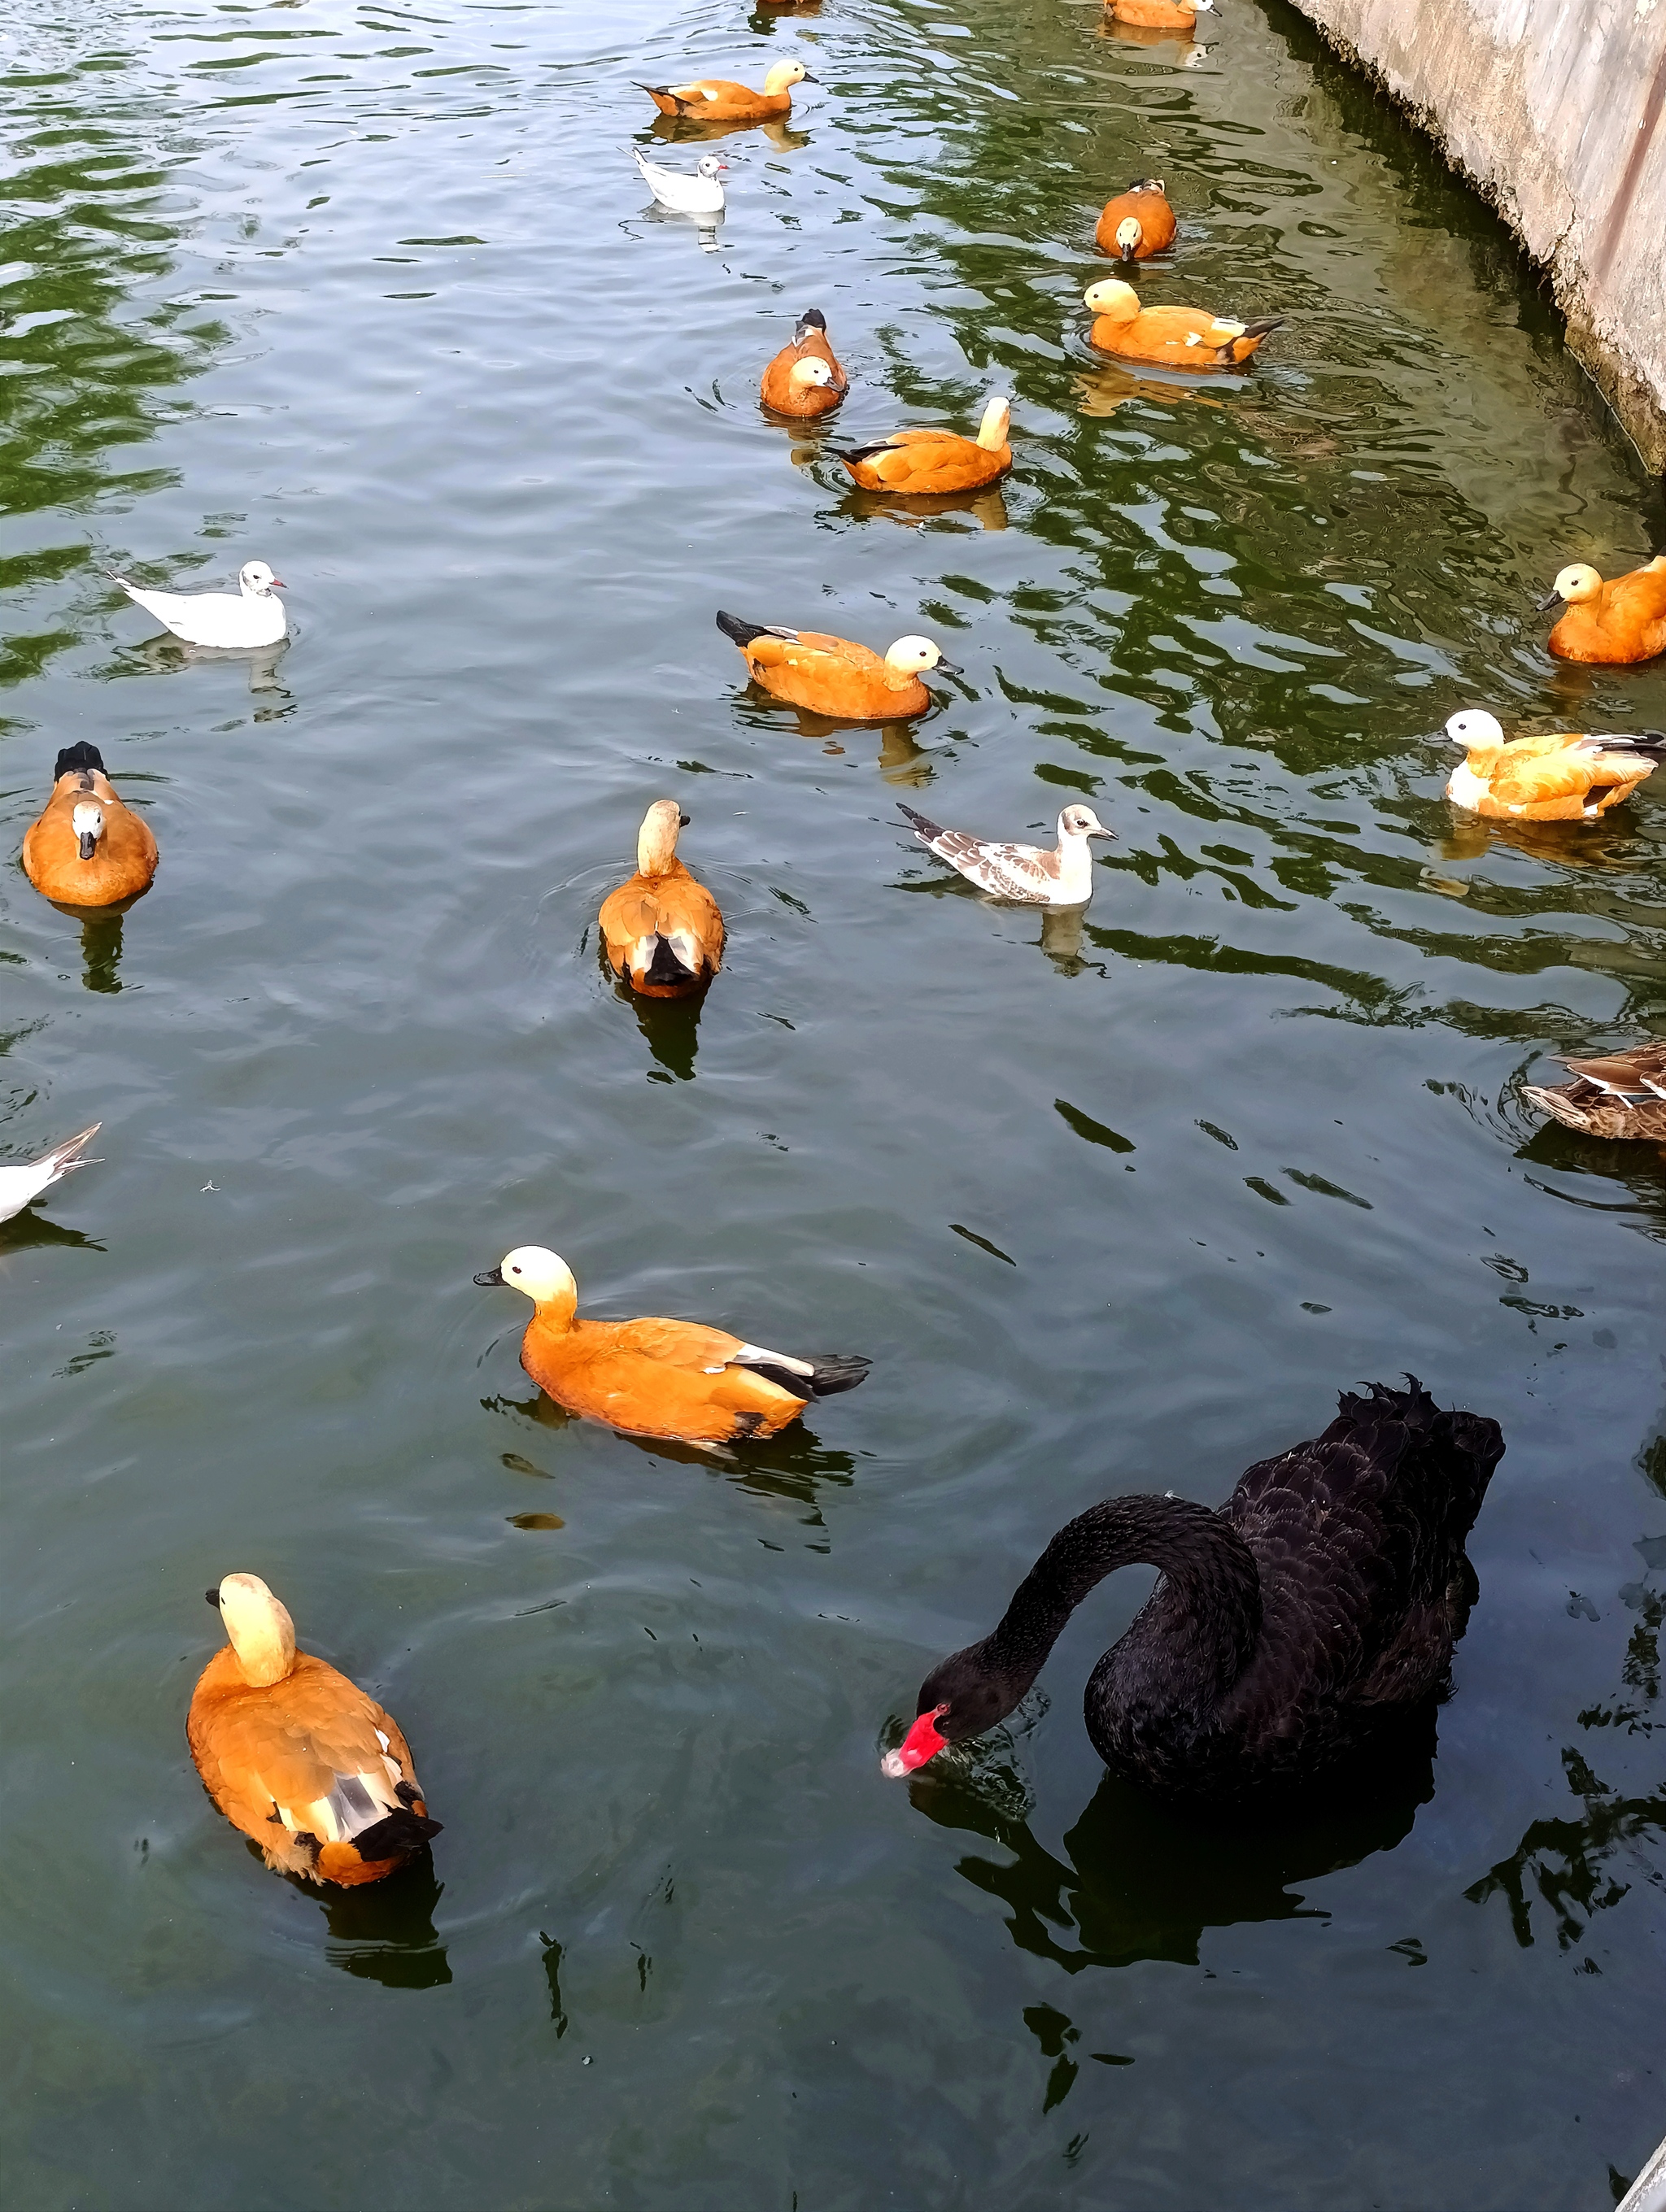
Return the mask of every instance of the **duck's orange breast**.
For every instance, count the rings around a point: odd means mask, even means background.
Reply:
[[[823,416],[838,406],[848,391],[848,378],[821,332],[811,330],[802,343],[787,345],[768,363],[760,383],[763,403],[777,413],[804,418]],[[835,379],[830,385],[793,385],[792,370],[809,357],[826,362]]]
[[[100,776],[92,794],[82,789],[76,776],[66,775],[23,840],[21,856],[25,872],[34,886],[50,899],[68,904],[95,908],[115,904],[143,890],[153,879],[158,862],[157,844],[147,824],[120,801]],[[76,803],[95,796],[104,812],[105,828],[90,860],[82,860],[72,817]]]
[[[725,1364],[744,1348],[741,1339],[702,1325],[654,1317],[618,1323],[575,1321],[564,1329],[547,1328],[536,1314],[523,1339],[521,1364],[541,1389],[570,1412],[598,1419],[628,1433],[702,1443],[772,1435],[794,1419],[806,1401],[762,1376]]]
[[[1141,261],[1165,249],[1172,242],[1177,228],[1176,217],[1164,194],[1154,191],[1129,191],[1116,196],[1106,204],[1096,228],[1096,241],[1103,252],[1122,257],[1122,253],[1116,234],[1122,222],[1131,217],[1140,225],[1140,236],[1129,258]]]

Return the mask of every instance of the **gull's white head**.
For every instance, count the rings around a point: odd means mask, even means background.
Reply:
[[[497,1268],[477,1275],[473,1280],[481,1286],[508,1286],[521,1291],[540,1309],[550,1304],[566,1304],[569,1309],[576,1304],[576,1284],[565,1261],[546,1247],[518,1247],[508,1253]]]
[[[1116,833],[1100,823],[1094,811],[1086,805],[1077,804],[1062,809],[1058,819],[1058,834],[1061,845],[1073,840],[1084,840],[1095,836],[1116,840]]]
[[[933,641],[918,635],[908,635],[895,641],[885,656],[886,667],[897,675],[919,676],[935,668],[953,675],[961,672],[957,665],[945,659]]]
[[[1011,400],[1007,396],[997,394],[988,399],[982,415],[976,442],[982,447],[992,450],[1002,445],[1006,440],[1011,416]]]
[[[94,857],[97,842],[105,831],[105,817],[101,805],[95,801],[82,800],[75,805],[72,813],[72,825],[79,844],[79,857],[83,860],[89,860]]]
[[[773,64],[766,76],[764,91],[767,96],[777,96],[798,83],[815,81],[803,64],[795,58],[786,58]]]
[[[292,1669],[295,1655],[295,1631],[289,1613],[258,1576],[236,1571],[223,1577],[218,1587],[206,1592],[210,1602],[218,1606],[223,1625],[245,1678],[252,1686],[270,1686],[284,1678]]]
[[[1502,726],[1493,714],[1484,710],[1474,709],[1459,712],[1450,716],[1444,726],[1447,738],[1454,744],[1468,751],[1501,746],[1505,741]]]
[[[825,362],[818,357],[810,356],[795,363],[789,375],[789,382],[794,386],[826,388],[835,383],[832,371]]]
[[[708,180],[713,180],[727,169],[728,164],[715,155],[708,155],[703,157],[696,163],[696,174]]]
[[[1118,320],[1130,320],[1140,313],[1139,296],[1134,289],[1122,279],[1103,279],[1089,287],[1084,295],[1085,305],[1094,313]]]
[[[283,583],[266,563],[258,560],[246,562],[240,571],[240,586],[244,596],[264,597],[275,587],[283,588]]]

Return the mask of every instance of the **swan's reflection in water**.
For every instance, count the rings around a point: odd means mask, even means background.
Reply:
[[[435,1878],[431,1857],[426,1850],[386,1880],[351,1888],[321,1887],[292,1875],[283,1878],[321,1907],[327,1932],[325,1956],[331,1965],[356,1978],[377,1981],[388,1989],[423,1990],[449,1984],[453,1980],[446,1949],[435,1925],[434,1914],[443,1889]],[[259,1859],[258,1849],[250,1843],[251,1854]]]
[[[1243,1923],[1327,1917],[1324,1907],[1308,1903],[1298,1888],[1396,1845],[1412,1829],[1418,1808],[1432,1797],[1436,1719],[1431,1706],[1363,1765],[1283,1813],[1209,1816],[1170,1809],[1108,1773],[1064,1841],[1064,1859],[1047,1850],[1030,1832],[1025,1788],[1014,1769],[997,1756],[932,1784],[927,1769],[908,1785],[915,1808],[941,1827],[966,1830],[1005,1848],[1007,1862],[972,1852],[957,1863],[962,1878],[1007,1906],[1007,1929],[1018,1947],[1074,1973],[1091,1966],[1113,1969],[1150,1959],[1195,1966],[1205,1931]]]

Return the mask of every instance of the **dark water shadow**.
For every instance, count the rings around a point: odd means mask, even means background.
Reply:
[[[617,1000],[632,1008],[641,1033],[657,1066],[648,1077],[650,1081],[695,1080],[700,1017],[711,978],[676,997],[649,997],[635,991],[627,980],[616,976],[607,958],[605,945],[599,945],[599,964],[612,986]]]
[[[376,1981],[386,1989],[422,1990],[448,1984],[453,1978],[445,1946],[435,1925],[434,1915],[444,1887],[436,1881],[430,1853],[427,1850],[384,1881],[350,1888],[321,1888],[295,1875],[283,1878],[320,1905],[327,1930],[325,1954],[330,1965],[356,1978]]]
[[[789,118],[766,121],[749,120],[709,121],[690,117],[669,117],[657,113],[649,131],[653,138],[665,144],[710,143],[726,140],[747,132],[758,131],[773,147],[782,151],[799,150],[811,143],[809,133],[793,128]]]
[[[909,496],[877,492],[847,482],[836,512],[853,520],[884,520],[909,527],[918,527],[930,519],[963,515],[984,532],[1004,531],[1009,526],[1009,516],[1001,483],[973,492]]]
[[[107,1249],[104,1243],[77,1231],[63,1226],[35,1211],[33,1204],[0,1224],[0,1259],[13,1252],[52,1246],[65,1246],[100,1252]]]
[[[1307,1903],[1298,1888],[1397,1845],[1413,1828],[1418,1808],[1432,1796],[1436,1722],[1433,1706],[1416,1717],[1370,1761],[1274,1814],[1208,1816],[1170,1809],[1109,1772],[1063,1842],[1067,1856],[1060,1859],[1036,1839],[1025,1816],[1008,1808],[1025,1793],[1015,1769],[1005,1759],[986,1761],[933,1781],[927,1768],[908,1785],[915,1808],[941,1827],[970,1831],[1013,1854],[1008,1864],[973,1852],[957,1863],[962,1879],[1007,1906],[1007,1929],[1017,1947],[1073,1973],[1090,1966],[1119,1967],[1150,1959],[1195,1966],[1206,1931],[1244,1923],[1329,1917],[1325,1908]]]
[[[82,922],[82,985],[85,989],[104,994],[117,994],[125,988],[119,977],[124,947],[123,917],[145,890],[119,904],[103,908],[79,908],[52,901],[58,911]]]

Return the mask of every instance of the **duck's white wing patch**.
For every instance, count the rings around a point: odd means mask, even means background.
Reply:
[[[808,1378],[816,1372],[812,1363],[785,1355],[767,1348],[747,1343],[741,1346],[731,1357],[730,1364],[748,1365],[761,1363],[780,1367],[789,1372]]]

